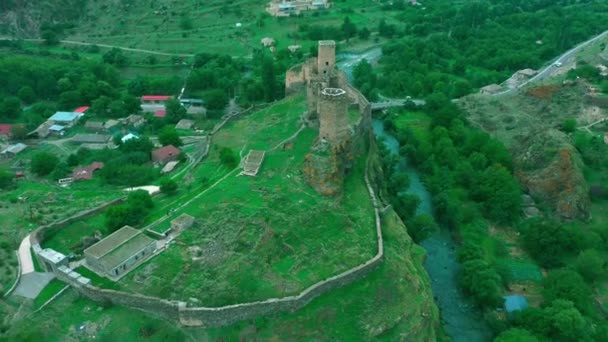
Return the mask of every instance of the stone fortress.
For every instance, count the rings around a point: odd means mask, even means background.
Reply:
[[[221,307],[191,306],[186,302],[97,287],[91,281],[63,264],[58,267],[47,264],[41,255],[41,243],[50,235],[74,222],[88,218],[104,210],[108,207],[123,202],[123,197],[77,214],[71,217],[36,229],[30,236],[32,247],[41,266],[88,298],[106,305],[114,304],[148,312],[186,327],[210,327],[225,326],[244,320],[281,312],[293,312],[300,309],[319,296],[363,278],[383,262],[384,250],[380,209],[385,206],[378,194],[379,188],[377,177],[379,172],[377,163],[371,162],[368,153],[364,178],[368,192],[373,204],[374,224],[373,228],[376,234],[376,254],[361,264],[313,284],[299,293],[289,296],[222,306]],[[371,128],[371,105],[360,92],[349,84],[345,74],[335,69],[335,41],[320,41],[319,46],[319,57],[310,59],[301,65],[295,66],[288,71],[286,77],[287,94],[307,88],[308,109],[302,119],[304,124],[319,128],[319,136],[307,157],[304,172],[312,186],[321,193],[328,195],[341,194],[345,175],[351,167],[355,154],[376,149]],[[358,114],[356,121],[348,119],[350,109]]]
[[[308,110],[304,117],[305,124],[319,128],[319,138],[311,149],[311,153],[307,155],[304,172],[309,182],[319,193],[330,196],[341,195],[345,176],[351,167],[357,147],[357,141],[365,133],[370,131],[371,125],[371,107],[369,103],[361,93],[350,85],[344,73],[336,69],[336,45],[334,41],[318,41],[318,57],[307,60],[304,64],[291,68],[286,75],[286,94],[293,93],[306,86],[307,102]],[[358,105],[359,120],[351,125],[349,121],[349,107]]]

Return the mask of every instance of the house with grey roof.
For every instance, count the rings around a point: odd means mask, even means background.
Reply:
[[[27,148],[27,145],[26,145],[22,143],[16,143],[18,144],[11,145],[6,148],[0,152],[0,155],[7,158],[16,156],[18,154]]]
[[[90,269],[101,275],[105,276],[113,280],[117,280],[129,271],[152,256],[156,248],[156,241],[145,235],[139,230],[129,226],[125,226],[88,248],[84,252],[87,265]]]

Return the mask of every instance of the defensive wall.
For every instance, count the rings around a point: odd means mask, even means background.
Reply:
[[[353,100],[353,105],[358,106],[361,114],[359,121],[353,126],[354,140],[367,139],[368,154],[366,164],[365,181],[374,209],[377,252],[372,258],[357,266],[336,275],[315,283],[297,295],[280,298],[273,298],[261,301],[242,303],[218,307],[188,307],[185,302],[169,300],[121,291],[103,289],[77,279],[82,279],[60,270],[55,271],[57,277],[70,285],[81,294],[104,305],[120,305],[151,313],[186,326],[199,327],[212,327],[229,325],[238,321],[281,312],[293,312],[303,307],[317,297],[337,288],[350,284],[362,278],[375,269],[383,261],[384,251],[380,210],[382,206],[377,195],[379,190],[377,165],[372,167],[370,159],[375,152],[375,142],[371,128],[371,105],[361,93],[347,82],[346,75],[342,72],[338,72],[339,84]],[[114,204],[124,201],[124,199],[117,199],[96,208],[84,211],[67,219],[48,225],[40,227],[32,233],[32,244],[38,245],[48,236],[76,221],[90,216]],[[305,85],[315,65],[311,62],[308,69],[309,61],[297,68],[291,68],[286,79],[290,77],[291,90],[295,91]]]

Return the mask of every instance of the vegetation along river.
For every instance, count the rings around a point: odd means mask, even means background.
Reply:
[[[428,253],[424,266],[432,280],[432,289],[436,303],[441,311],[445,330],[454,342],[468,342],[487,341],[491,340],[491,333],[481,314],[461,292],[457,282],[457,275],[460,266],[456,258],[456,245],[447,229],[441,229],[441,231],[423,241],[421,245]],[[422,182],[416,170],[408,165],[407,161],[404,157],[397,166],[408,175],[410,182],[409,187],[402,190],[408,193],[417,195],[421,201],[416,214],[432,214],[431,196]],[[371,63],[377,62],[381,55],[381,47],[376,47],[361,53],[343,53],[338,55],[338,67],[346,73],[352,83],[352,69],[363,59],[367,59]],[[391,153],[397,154],[399,150],[399,143],[392,135],[384,130],[383,121],[375,119],[373,123],[374,132],[377,138],[382,141]]]

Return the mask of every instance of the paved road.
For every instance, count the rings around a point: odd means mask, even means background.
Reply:
[[[20,260],[21,268],[21,274],[23,275],[29,273],[31,273],[35,271],[33,262],[30,251],[31,247],[30,235],[28,234],[21,242],[18,251],[18,256]]]
[[[570,61],[573,57],[585,47],[594,42],[605,37],[608,35],[608,31],[604,31],[604,32],[576,46],[565,53],[559,57],[551,64],[540,71],[534,77],[527,81],[521,84],[515,88],[504,91],[493,95],[496,96],[506,94],[514,92],[532,82],[541,81],[551,76],[556,67],[555,64],[558,63],[565,64]]]

